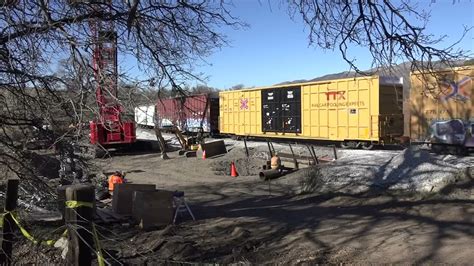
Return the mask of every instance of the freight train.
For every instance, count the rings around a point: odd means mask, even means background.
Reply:
[[[442,70],[432,73],[425,73],[415,72],[411,74],[411,87],[409,101],[410,111],[410,123],[408,124],[411,141],[429,142],[433,151],[440,152],[459,153],[464,154],[470,149],[474,149],[474,88],[473,84],[474,72],[474,66],[466,66],[447,70]]]
[[[158,101],[156,113],[158,118],[158,123],[163,127],[174,125],[177,125],[182,130],[188,132],[195,132],[203,131],[211,134],[212,135],[218,133],[218,126],[219,106],[218,102],[219,98],[217,93],[209,93],[205,94],[201,94],[188,96],[175,97],[175,98]]]
[[[243,90],[225,91],[220,93],[220,133],[269,138],[285,138],[311,140],[338,141],[343,147],[371,149],[374,144],[384,144],[396,142],[403,134],[403,82],[401,78],[390,78],[375,76],[284,85]]]
[[[395,77],[372,76],[321,81],[236,90],[222,91],[217,94],[205,94],[161,100],[156,105],[157,123],[163,127],[174,124],[184,131],[192,131],[197,128],[213,134],[258,138],[337,142],[344,148],[356,148],[371,149],[374,145],[397,144],[409,142],[428,143],[437,151],[453,149],[458,153],[474,147],[474,88],[472,82],[474,75],[474,65],[429,73],[412,72],[410,82],[411,86],[408,104],[404,108],[403,79]],[[409,122],[404,124],[404,114],[410,116]],[[408,130],[409,136],[403,135]]]
[[[150,126],[150,121],[163,129],[170,129],[176,126],[182,131],[188,133],[193,133],[204,132],[210,135],[215,135],[219,133],[218,123],[219,111],[219,100],[218,93],[206,93],[202,94],[175,97],[171,98],[158,100],[155,106],[143,106],[135,109],[136,122],[141,125]],[[148,113],[142,111],[147,109]]]

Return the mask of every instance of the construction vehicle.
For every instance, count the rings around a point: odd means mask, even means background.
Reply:
[[[173,126],[173,132],[177,138],[181,146],[181,150],[179,152],[180,155],[186,155],[186,157],[192,157],[196,155],[196,150],[198,149],[198,145],[202,143],[204,140],[202,136],[202,134],[198,134],[198,136],[187,137],[187,138],[183,135],[181,131],[177,126]]]
[[[161,130],[175,135],[181,147],[179,154],[189,157],[195,156],[199,144],[203,143],[204,139],[206,135],[212,135],[217,133],[218,109],[218,99],[217,94],[210,94],[187,95],[166,99],[161,99],[157,102],[154,116],[155,132],[159,141],[161,146],[166,148],[165,142],[161,135]]]
[[[98,19],[92,19],[89,24],[93,41],[93,51],[92,60],[94,73],[97,86],[96,91],[96,101],[99,108],[99,112],[98,116],[95,120],[90,122],[90,144],[99,145],[106,149],[114,147],[132,144],[136,142],[136,134],[134,121],[123,121],[122,116],[124,110],[122,105],[118,102],[118,86],[117,81],[118,77],[117,58],[117,34],[114,28],[113,21],[102,21]],[[106,0],[109,5],[104,5],[96,4],[97,9],[105,6],[111,7],[111,0]]]
[[[203,143],[203,138],[201,133],[197,136],[185,137],[179,128],[175,124],[171,128],[171,132],[175,135],[181,147],[180,152],[179,150],[179,155],[184,155],[187,157],[196,157],[196,151],[198,148],[198,144]],[[155,126],[155,132],[160,148],[162,152],[162,159],[167,159],[169,158],[166,153],[169,150],[166,142],[162,135],[161,130],[159,126]]]

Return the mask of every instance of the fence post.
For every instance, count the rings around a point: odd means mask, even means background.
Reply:
[[[94,248],[94,244],[92,232],[92,221],[94,212],[94,208],[86,206],[81,206],[82,203],[93,204],[95,199],[94,187],[90,185],[74,185],[66,188],[66,202],[70,202],[77,203],[76,206],[71,207],[66,207],[65,212],[65,220],[68,232],[68,244],[67,265],[72,265],[76,266],[83,265],[91,265],[92,257],[92,252]]]
[[[10,213],[9,213],[4,216],[3,225],[3,236],[1,245],[2,249],[0,252],[0,265],[12,265],[12,250],[14,238],[14,230],[15,228],[14,221]],[[9,179],[7,182],[6,194],[4,212],[12,212],[16,210],[17,204],[18,193],[19,181],[18,179]]]

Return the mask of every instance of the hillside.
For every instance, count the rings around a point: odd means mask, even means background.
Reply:
[[[411,62],[405,62],[394,66],[390,68],[380,68],[382,69],[372,68],[363,72],[377,74],[387,76],[400,76],[404,78],[404,83],[409,87],[409,80],[411,68]],[[363,75],[354,71],[343,71],[343,72],[327,74],[325,75],[310,79],[303,79],[291,81],[286,81],[275,84],[276,85],[282,85],[307,82],[318,81],[346,78],[358,77]],[[474,64],[473,59],[463,61],[459,61],[452,63],[455,66],[460,66]],[[449,65],[442,63],[444,64],[438,64],[437,68],[445,68]]]

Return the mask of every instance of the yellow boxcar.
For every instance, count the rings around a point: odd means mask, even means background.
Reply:
[[[461,67],[443,70],[432,73],[423,73],[417,72],[411,73],[410,112],[410,136],[412,140],[423,141],[430,141],[433,136],[433,126],[435,123],[452,120],[459,120],[470,128],[467,133],[472,136],[474,129],[474,88],[473,84],[474,72],[474,66]],[[474,146],[474,139],[463,141],[468,146]]]
[[[340,141],[343,145],[369,147],[375,143],[381,144],[393,142],[396,138],[403,135],[403,83],[401,78],[373,76],[313,82],[229,91],[223,91],[219,93],[220,112],[219,125],[221,134],[233,134],[239,136],[248,136],[270,138],[286,138],[316,140]]]

